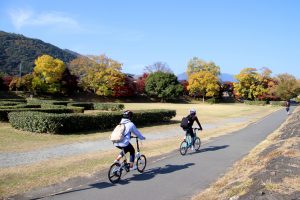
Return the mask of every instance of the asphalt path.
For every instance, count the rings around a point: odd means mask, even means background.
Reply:
[[[92,200],[96,199],[107,200],[113,200],[117,199],[128,200],[136,199],[149,200],[157,199],[161,200],[188,199],[206,188],[224,174],[233,164],[244,156],[271,133],[275,130],[287,119],[287,114],[283,108],[250,125],[243,129],[230,134],[214,138],[202,145],[200,151],[196,152],[190,151],[185,156],[181,156],[178,150],[169,154],[150,160],[144,173],[141,174],[136,171],[126,174],[120,182],[114,185],[110,183],[105,172],[97,177],[93,177],[86,181],[77,180],[69,185],[58,185],[33,192],[18,198],[23,199],[44,199],[67,200]]]

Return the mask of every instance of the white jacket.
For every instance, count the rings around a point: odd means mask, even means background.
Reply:
[[[124,147],[125,147],[129,144],[130,140],[131,133],[135,134],[139,139],[144,140],[145,138],[136,127],[129,119],[122,118],[121,122],[119,123],[124,124],[125,124],[125,128],[124,137],[123,141],[122,141],[118,143],[114,143],[115,146]]]

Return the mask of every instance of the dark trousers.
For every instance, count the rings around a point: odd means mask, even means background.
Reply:
[[[186,130],[186,134],[189,134],[191,137],[192,141],[192,145],[194,145],[195,139],[195,135],[192,128],[189,128]]]
[[[125,150],[123,151],[125,152],[121,151],[120,154],[122,156],[126,156],[124,155],[128,152],[130,152],[130,162],[134,163],[132,162],[134,162],[135,154],[135,150],[133,146],[132,146],[130,142],[126,147],[121,147],[117,146],[117,148]]]

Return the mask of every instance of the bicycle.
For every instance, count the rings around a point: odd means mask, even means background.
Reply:
[[[180,147],[180,153],[181,155],[185,155],[187,153],[188,149],[192,148],[192,139],[190,135],[188,134],[187,133],[183,141],[181,142]],[[201,145],[201,141],[200,139],[196,134],[197,130],[202,130],[198,128],[193,128],[193,130],[195,137],[194,147],[195,151],[198,151],[199,150]]]
[[[114,184],[119,182],[121,178],[123,171],[127,172],[126,173],[130,171],[130,166],[128,162],[127,163],[127,158],[124,152],[124,149],[122,149],[123,153],[124,156],[121,158],[124,158],[122,162],[120,163],[113,163],[110,168],[108,173],[108,177],[110,181],[110,182]],[[142,154],[140,154],[140,150],[139,146],[138,137],[130,137],[132,138],[136,138],[137,150],[137,152],[135,156],[136,161],[137,169],[138,172],[143,173],[146,167],[147,161],[146,156]]]

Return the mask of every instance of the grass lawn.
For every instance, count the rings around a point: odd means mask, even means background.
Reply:
[[[117,154],[118,150],[97,152],[49,160],[34,164],[18,167],[4,168],[0,169],[0,199],[12,195],[25,192],[31,189],[61,182],[73,177],[80,176],[89,176],[100,170],[107,169]],[[133,110],[148,109],[176,109],[177,113],[175,120],[179,120],[188,113],[189,109],[193,107],[197,110],[199,118],[202,123],[213,123],[223,119],[248,116],[252,116],[251,120],[254,121],[280,108],[279,107],[263,106],[254,106],[239,104],[221,104],[217,105],[197,104],[173,104],[151,103],[126,103],[124,108]],[[68,143],[89,141],[108,138],[110,131],[106,132],[95,132],[83,133],[79,135],[56,135],[31,133],[13,129],[8,123],[0,123],[0,152],[19,152],[31,150]],[[149,157],[159,155],[170,152],[178,148],[182,138],[175,137],[157,141],[145,141],[142,145],[142,152]],[[241,123],[230,123],[218,128],[201,132],[202,142],[214,136],[225,134],[245,127],[249,122]],[[148,133],[154,130],[162,132],[170,128],[179,127],[178,122],[177,124],[163,125],[139,128],[142,133]]]
[[[175,109],[177,113],[176,117],[172,120],[180,120],[188,114],[190,108],[195,108],[199,119],[201,123],[213,123],[223,119],[255,115],[260,116],[265,115],[278,109],[278,107],[266,106],[253,106],[241,104],[217,104],[213,105],[205,104],[182,104],[160,103],[125,103],[125,109],[135,110],[148,109]],[[12,128],[9,123],[0,123],[0,152],[19,152],[32,150],[47,147],[76,142],[90,141],[101,139],[106,139],[109,137],[110,131],[106,132],[96,132],[98,131],[84,132],[79,134],[63,135],[41,134],[22,131]],[[158,127],[162,131],[170,126],[179,127],[179,124],[175,123],[170,125],[155,126],[156,131]],[[145,127],[140,130],[144,133],[150,132],[153,128],[151,127]]]

